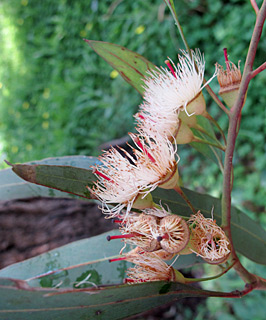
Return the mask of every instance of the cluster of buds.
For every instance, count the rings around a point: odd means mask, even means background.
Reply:
[[[125,219],[117,219],[113,222],[119,223],[121,235],[108,236],[107,240],[121,239],[126,244],[134,244],[136,248],[123,256],[119,258],[111,259],[110,262],[125,260],[134,263],[136,267],[129,269],[127,273],[129,280],[126,282],[141,282],[167,280],[168,281],[182,281],[181,273],[169,266],[163,260],[170,260],[177,255],[190,254],[195,253],[207,262],[211,264],[220,264],[226,262],[230,253],[230,243],[224,232],[216,223],[216,221],[210,218],[206,218],[199,212],[191,217],[187,222],[179,216],[168,212],[163,209],[147,209],[142,213],[129,216]]]
[[[206,104],[201,90],[216,76],[216,71],[210,80],[203,85],[205,66],[204,58],[198,49],[189,53],[184,51],[178,56],[179,62],[176,66],[170,59],[165,62],[168,68],[157,68],[152,71],[148,71],[144,80],[144,99],[139,111],[135,116],[137,120],[136,133],[128,133],[133,142],[132,153],[129,153],[122,148],[118,149],[112,148],[104,153],[99,159],[101,164],[91,167],[98,180],[92,188],[88,188],[93,196],[101,201],[103,213],[120,225],[121,235],[108,236],[108,240],[121,239],[127,244],[136,245],[136,250],[120,258],[111,260],[127,260],[137,265],[128,271],[129,282],[138,282],[160,280],[175,281],[182,278],[177,271],[167,265],[163,260],[169,260],[176,255],[185,254],[194,252],[210,263],[221,263],[226,260],[230,252],[230,245],[221,228],[216,225],[215,221],[206,219],[199,213],[193,216],[188,223],[181,217],[170,213],[153,202],[151,192],[157,188],[180,190],[179,183],[177,144],[189,143],[196,140],[191,128],[197,128],[197,115],[206,116]],[[134,208],[139,211],[132,212]]]
[[[164,253],[164,257],[172,258],[174,254],[177,254],[187,246],[190,236],[189,228],[186,222],[180,216],[168,213],[166,216],[161,217],[157,216],[166,212],[159,209],[153,209],[151,210],[145,210],[146,213],[137,214],[131,215],[120,220],[114,220],[115,222],[120,224],[120,229],[121,235],[107,237],[108,241],[115,239],[122,239],[126,243],[133,244],[137,246],[141,249],[147,252],[151,252],[161,250],[162,254]],[[153,215],[154,212],[157,215]]]

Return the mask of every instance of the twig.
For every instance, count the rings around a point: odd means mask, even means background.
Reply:
[[[251,77],[252,78],[253,78],[258,74],[261,72],[266,69],[266,62],[263,63],[263,64],[253,71],[252,70]]]
[[[256,14],[260,13],[259,12],[259,9],[257,4],[256,1],[257,0],[250,0],[250,2]]]
[[[181,26],[178,19],[174,5],[173,0],[164,0],[166,4],[170,10],[174,19],[175,22],[178,28],[180,35],[188,53],[189,53],[191,60],[192,58],[192,56],[190,48],[185,38],[182,27]]]
[[[190,208],[194,215],[195,213],[196,215],[196,211],[192,204],[188,198],[184,193],[180,187],[178,186],[173,189],[184,199],[184,200]]]

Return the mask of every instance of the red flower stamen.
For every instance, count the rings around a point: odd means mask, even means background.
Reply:
[[[145,117],[143,115],[139,114],[138,113],[138,117],[143,120],[145,120]]]
[[[226,66],[227,71],[230,71],[230,64],[228,59],[227,48],[223,48],[225,60]]]
[[[155,163],[156,162],[154,158],[152,156],[147,150],[140,140],[141,139],[136,138],[138,139],[135,139],[135,142],[140,149],[144,152],[145,152],[145,153],[151,161],[151,162]]]
[[[169,60],[165,60],[165,63],[168,67],[175,78],[177,78],[176,74],[173,67],[172,66]]]
[[[110,181],[112,180],[107,176],[96,169],[95,170],[94,168],[93,173],[98,175],[104,179]]]
[[[110,264],[112,262],[127,260],[126,259],[128,258],[126,257],[119,257],[121,258],[117,258],[109,259]]]
[[[123,222],[123,220],[121,220],[113,219],[112,221],[113,223],[122,224]]]
[[[129,278],[125,278],[124,281],[124,283],[136,283],[143,282],[147,282],[147,280],[140,279],[138,280],[134,280]]]
[[[137,234],[135,233],[131,233],[133,234],[116,235],[112,236],[108,235],[107,238],[108,242],[109,241],[116,239],[120,239],[129,238],[136,237]]]

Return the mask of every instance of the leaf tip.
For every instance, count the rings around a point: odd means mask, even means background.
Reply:
[[[9,160],[4,160],[5,163],[10,166],[13,167],[13,164],[8,161]]]

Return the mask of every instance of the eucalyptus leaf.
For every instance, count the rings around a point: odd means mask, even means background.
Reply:
[[[91,289],[81,289],[74,292],[70,290],[50,289],[37,289],[33,290],[27,287],[23,281],[15,281],[11,279],[0,279],[0,292],[1,296],[0,307],[0,318],[7,320],[27,320],[62,319],[66,320],[79,319],[96,319],[96,318],[108,320],[125,319],[125,318],[151,309],[181,298],[188,297],[206,296],[210,293],[188,285],[178,283],[158,282],[154,282],[132,285],[125,285],[106,287]]]
[[[92,319],[97,315],[101,315],[101,319],[117,319],[122,319],[128,316],[142,312],[182,297],[193,296],[204,294],[202,291],[189,286],[176,283],[164,283],[160,282],[137,285],[122,285],[126,269],[132,265],[125,261],[114,262],[110,263],[109,259],[117,256],[123,244],[119,241],[106,241],[106,233],[92,238],[77,241],[38,256],[10,266],[0,270],[0,318],[9,319],[71,319],[83,316]],[[188,256],[179,257],[175,263],[175,268],[183,268],[200,261],[196,255],[192,254]],[[117,230],[107,233],[112,235],[119,233]],[[112,286],[105,285],[116,284]]]
[[[145,76],[147,70],[151,70],[156,68],[156,66],[139,54],[128,49],[124,47],[114,44],[105,42],[90,40],[85,40],[95,52],[99,55],[109,64],[115,69],[116,69],[123,78],[141,94],[144,92],[143,85],[143,80]]]
[[[124,243],[118,240],[107,241],[107,235],[112,235],[119,234],[119,230],[115,230],[87,239],[79,240],[35,257],[12,265],[0,270],[0,277],[13,278],[24,280],[28,279],[27,283],[35,287],[41,286],[48,287],[56,287],[60,282],[60,288],[65,287],[73,286],[80,280],[81,281],[82,276],[92,270],[97,271],[98,277],[97,285],[103,284],[122,283],[125,276],[125,271],[131,264],[125,261],[122,261],[109,263],[109,259],[118,257]],[[188,267],[198,263],[202,263],[202,259],[193,254],[181,256],[175,261],[168,261],[170,265],[173,262],[176,269],[180,269]],[[129,246],[123,253],[128,251],[133,248]]]
[[[26,179],[30,180],[26,173],[31,171],[35,175],[35,179],[38,184],[34,184],[27,181],[23,180],[9,168],[0,171],[0,200],[4,200],[19,199],[42,196],[43,197],[65,197],[69,196],[73,198],[73,194],[68,194],[55,190],[61,188],[64,192],[64,183],[66,184],[66,188],[69,188],[66,181],[69,179],[68,173],[72,171],[67,167],[60,170],[67,176],[56,180],[53,170],[48,172],[49,166],[58,166],[62,169],[61,165],[85,169],[87,174],[88,178],[93,179],[91,172],[90,166],[100,162],[96,157],[78,156],[64,156],[66,157],[53,158],[49,158],[20,165],[17,168]],[[50,175],[51,181],[53,181],[54,185],[49,185],[49,180],[47,184],[49,188],[41,186],[47,182],[47,175]],[[41,176],[46,178],[43,180],[38,175],[36,170],[41,167]],[[85,183],[87,186],[90,180]],[[86,188],[84,192],[88,192]],[[51,188],[55,186],[55,189]]]

